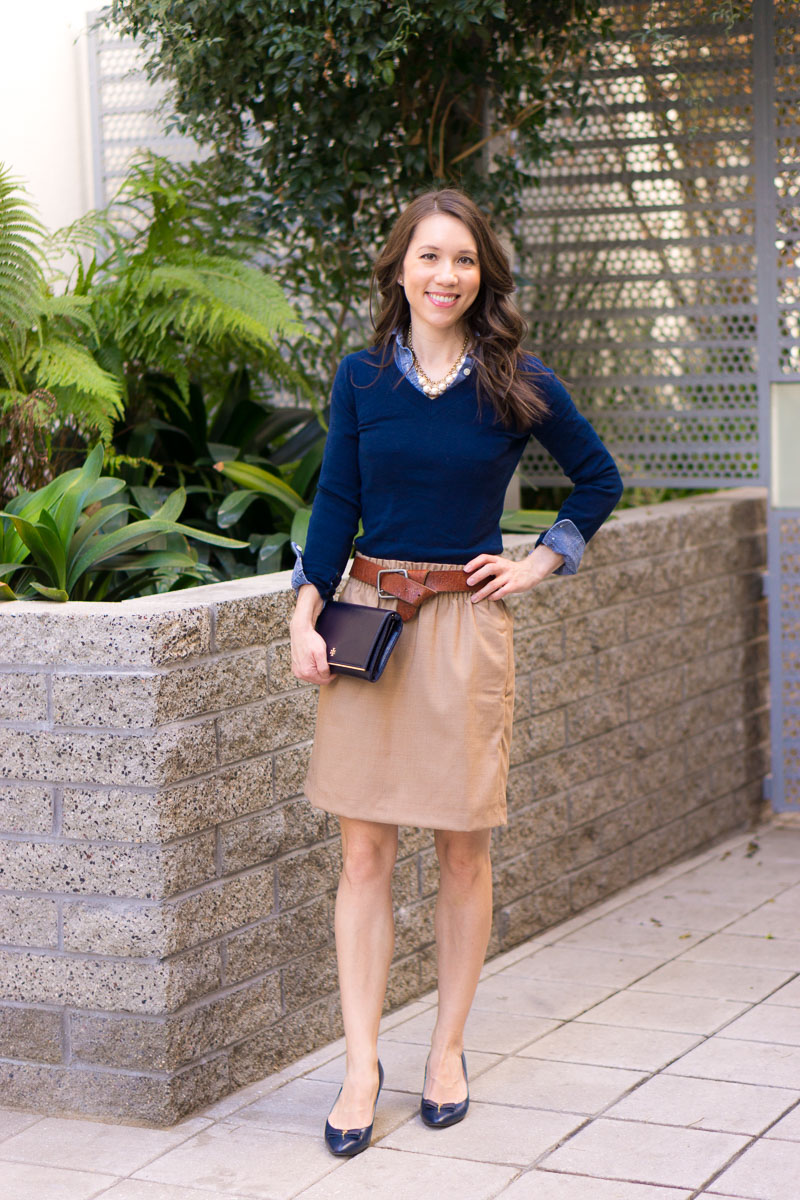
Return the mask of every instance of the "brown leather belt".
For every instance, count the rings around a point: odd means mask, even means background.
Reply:
[[[366,559],[356,554],[349,576],[376,587],[381,597],[393,597],[399,601],[397,610],[404,622],[413,619],[424,602],[441,593],[464,592],[473,593],[485,584],[486,580],[476,585],[468,586],[464,570],[453,570],[386,568]]]

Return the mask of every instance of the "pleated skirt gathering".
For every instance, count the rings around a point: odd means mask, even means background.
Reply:
[[[320,689],[315,739],[304,791],[314,806],[337,815],[383,823],[459,831],[474,830],[506,824],[506,791],[514,698],[513,620],[503,601],[472,603],[469,593],[443,593],[422,605],[416,618],[406,624],[381,678],[374,684],[341,674]],[[340,599],[374,607],[397,608],[395,599],[379,598],[376,588],[349,578]],[[460,569],[459,565],[371,559],[386,567]]]

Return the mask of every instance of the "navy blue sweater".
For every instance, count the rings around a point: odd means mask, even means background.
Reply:
[[[614,508],[623,489],[616,465],[587,420],[580,415],[555,374],[532,355],[526,359],[548,404],[548,415],[525,432],[501,426],[489,401],[477,404],[477,371],[458,382],[437,398],[428,398],[403,377],[393,361],[379,370],[380,351],[366,350],[347,356],[338,368],[332,392],[329,432],[303,558],[305,575],[326,599],[332,594],[345,568],[361,518],[364,531],[355,544],[360,552],[375,557],[424,562],[465,563],[478,554],[503,551],[499,521],[508,484],[532,433],[576,485],[559,512],[559,520],[570,519],[587,542]]]

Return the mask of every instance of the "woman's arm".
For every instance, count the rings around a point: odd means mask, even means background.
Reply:
[[[332,677],[328,666],[325,642],[314,627],[326,600],[333,595],[349,556],[359,519],[361,482],[358,461],[358,430],[354,399],[346,359],[338,369],[332,392],[330,422],[318,487],[314,502],[303,556],[301,584],[297,589],[297,603],[290,623],[292,666],[295,677],[317,684],[329,683]]]
[[[465,565],[470,585],[486,581],[486,585],[471,598],[477,602],[490,596],[495,599],[534,587],[554,571],[563,569],[566,557],[552,548],[559,544],[559,538],[552,535],[560,524],[575,532],[563,545],[571,557],[567,573],[576,572],[584,546],[611,513],[622,493],[622,482],[616,464],[591,425],[578,411],[565,388],[551,371],[538,375],[536,380],[545,387],[549,409],[547,416],[532,432],[558,463],[575,486],[559,511],[557,519],[551,529],[540,535],[534,550],[526,559],[516,563],[497,555],[480,554]]]

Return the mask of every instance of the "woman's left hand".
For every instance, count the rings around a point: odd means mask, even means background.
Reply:
[[[485,586],[472,595],[473,604],[485,599],[499,600],[507,595],[530,590],[563,564],[565,558],[541,543],[529,556],[517,562],[498,555],[484,553],[477,556],[464,566],[468,584],[473,585],[485,582]]]

